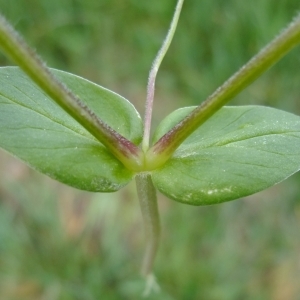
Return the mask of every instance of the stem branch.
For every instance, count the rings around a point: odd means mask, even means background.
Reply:
[[[49,69],[45,64],[38,56],[26,43],[6,20],[3,16],[0,15],[0,46],[3,50],[28,76],[60,106],[84,127],[97,139],[111,151],[123,164],[129,168],[139,168],[142,152],[138,147],[114,130],[100,119],[76,96],[64,85],[56,79]]]
[[[279,35],[264,48],[236,73],[231,77],[199,106],[160,139],[153,147],[149,149],[146,158],[147,165],[154,169],[163,165],[171,156],[180,144],[195,130],[230,100],[286,54],[300,42],[300,14],[290,24],[286,29],[282,31]]]

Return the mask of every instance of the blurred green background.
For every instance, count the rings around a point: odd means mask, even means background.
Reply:
[[[33,171],[16,159],[1,150],[0,155],[0,300],[49,300],[140,299],[144,284],[138,273],[144,249],[143,227],[138,202],[133,183],[116,194],[93,194],[69,188]],[[161,247],[156,262],[155,271],[162,291],[149,299],[189,299],[224,300],[255,299],[296,300],[300,298],[300,175],[296,174],[284,182],[267,190],[240,200],[209,207],[193,207],[177,203],[158,195],[163,229]],[[51,67],[65,70],[87,78],[117,92],[131,100],[142,115],[149,67],[166,33],[175,5],[175,0],[84,0],[0,0],[0,9]],[[158,76],[154,114],[154,125],[170,112],[178,107],[198,104],[281,30],[300,9],[299,0],[254,0],[245,2],[238,0],[187,0],[184,5],[178,29]],[[231,102],[238,105],[253,104],[274,106],[300,115],[299,83],[300,77],[300,51],[299,46]],[[0,65],[12,65],[4,56],[0,54]]]

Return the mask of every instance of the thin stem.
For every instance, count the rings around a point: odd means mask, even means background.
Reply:
[[[300,14],[294,21],[271,42],[264,48],[245,65],[210,96],[184,119],[168,132],[150,149],[146,155],[146,169],[151,170],[159,167],[165,163],[171,156],[180,144],[195,130],[230,100],[286,54],[300,42]]]
[[[149,74],[147,90],[147,95],[145,108],[144,125],[144,134],[143,138],[142,147],[145,152],[148,150],[150,140],[151,122],[152,118],[153,100],[154,102],[155,84],[156,76],[161,63],[170,45],[174,35],[177,25],[182,7],[184,0],[178,0],[173,18],[167,35],[160,50],[159,51],[153,63]]]
[[[136,176],[136,183],[139,200],[143,218],[146,236],[146,240],[147,244],[143,263],[142,268],[142,272],[143,276],[147,277],[152,274],[152,271],[155,257],[158,249],[160,236],[160,223],[158,210],[157,203],[156,190],[152,182],[151,175],[147,173],[141,173]]]
[[[0,15],[0,46],[9,57],[18,64],[29,77],[59,105],[69,114],[75,119],[103,144],[127,167],[133,169],[138,169],[141,161],[142,151],[135,145],[110,127],[101,120],[76,96],[64,85],[56,79],[49,69],[45,64],[38,56],[26,43],[6,20],[3,16]]]

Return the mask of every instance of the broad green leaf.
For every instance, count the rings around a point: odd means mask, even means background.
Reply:
[[[194,205],[208,205],[236,199],[265,189],[283,180],[300,169],[300,117],[277,109],[257,106],[246,106],[242,107],[224,107],[192,134],[176,151],[171,159],[160,169],[153,172],[153,181],[156,187],[164,194],[177,201]],[[158,128],[154,137],[155,142],[191,111],[195,107],[190,107],[175,111],[164,120]]]
[[[117,159],[110,154],[106,148],[52,100],[25,75],[19,68],[13,67],[0,68],[0,146],[22,160],[35,169],[61,182],[80,189],[91,191],[113,192],[119,189],[130,181],[133,175],[131,171],[127,170]],[[136,144],[140,142],[142,135],[142,125],[140,117],[132,105],[124,98],[104,88],[77,76],[60,71],[52,70],[56,76],[63,82],[106,123],[125,137]]]

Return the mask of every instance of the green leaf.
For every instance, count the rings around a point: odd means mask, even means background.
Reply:
[[[265,189],[283,180],[300,169],[300,117],[277,109],[257,106],[246,106],[242,107],[224,107],[193,133],[175,152],[172,158],[160,169],[153,171],[153,181],[155,186],[164,194],[177,201],[194,205],[208,205],[236,199]],[[154,142],[156,141],[189,113],[195,107],[190,107],[175,111],[164,120],[158,128],[154,137]]]
[[[19,68],[13,67],[0,68],[0,146],[25,162],[33,168],[61,182],[80,189],[98,192],[110,192],[118,190],[132,179],[133,173],[125,168],[106,148],[52,100],[25,75]],[[60,71],[52,70],[58,79],[64,83],[106,123],[126,138],[137,144],[141,141],[142,133],[142,125],[140,117],[132,105],[124,98],[104,88],[77,76]]]

